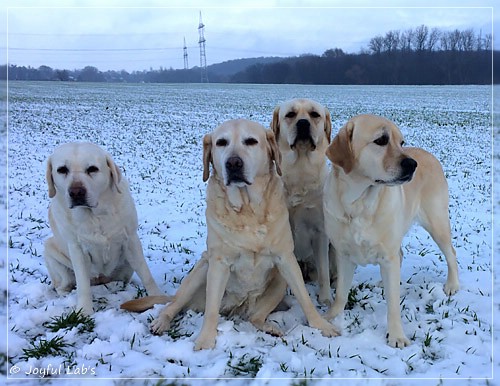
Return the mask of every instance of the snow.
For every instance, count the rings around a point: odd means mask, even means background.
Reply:
[[[63,368],[61,372],[51,376],[64,384],[86,377],[103,384],[121,384],[126,379],[172,378],[178,384],[188,384],[205,377],[209,383],[225,384],[236,378],[246,378],[245,384],[298,384],[301,378],[316,384],[369,385],[493,384],[493,367],[498,368],[498,350],[493,349],[493,312],[498,318],[500,305],[492,293],[500,287],[497,275],[493,283],[493,249],[498,257],[500,238],[493,235],[492,208],[500,209],[498,196],[493,199],[493,159],[497,177],[499,171],[500,115],[492,129],[492,88],[485,86],[407,87],[224,85],[85,84],[33,82],[9,82],[8,147],[5,122],[2,127],[1,156],[8,169],[1,168],[0,212],[8,222],[8,233],[2,231],[0,265],[2,291],[8,291],[8,305],[2,302],[2,326],[7,336],[0,341],[1,358],[7,362],[7,376],[31,384],[40,379],[40,373],[27,375],[30,369]],[[202,136],[229,118],[249,118],[269,127],[275,105],[293,97],[310,97],[326,105],[331,110],[334,134],[352,115],[368,112],[385,116],[399,124],[408,145],[424,147],[442,161],[449,185],[452,232],[459,263],[461,290],[449,299],[443,292],[447,269],[445,259],[424,229],[414,226],[403,241],[404,259],[401,277],[401,300],[403,327],[412,344],[403,350],[386,346],[386,308],[378,266],[358,267],[354,278],[355,302],[333,321],[342,331],[342,337],[326,338],[305,324],[305,318],[294,297],[288,294],[289,310],[274,312],[270,317],[287,333],[280,339],[258,331],[246,320],[219,318],[216,349],[193,352],[194,340],[202,327],[203,315],[189,311],[174,321],[175,333],[152,337],[148,329],[149,321],[161,311],[161,304],[142,314],[127,313],[119,308],[120,303],[145,294],[136,275],[130,284],[115,283],[93,287],[95,329],[91,332],[80,332],[75,328],[51,332],[43,324],[72,310],[77,301],[75,291],[61,298],[51,287],[42,256],[44,240],[51,234],[47,218],[48,199],[45,178],[45,159],[59,143],[85,139],[99,144],[111,153],[128,178],[139,215],[139,232],[148,264],[161,288],[172,295],[205,248],[205,184],[202,180]],[[31,343],[61,335],[68,344],[63,355],[26,359],[22,356]],[[317,285],[306,285],[317,307]],[[492,155],[492,131],[496,134],[496,155]],[[496,192],[500,186],[495,178]]]

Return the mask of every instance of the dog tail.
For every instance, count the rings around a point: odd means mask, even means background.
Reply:
[[[147,310],[151,308],[156,304],[165,304],[171,302],[173,299],[173,297],[164,295],[160,295],[158,296],[148,296],[128,301],[122,304],[121,304],[120,308],[128,311],[135,312],[142,312]]]

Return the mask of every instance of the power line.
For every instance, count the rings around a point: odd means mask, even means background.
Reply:
[[[8,47],[9,50],[18,51],[43,51],[64,52],[113,52],[136,51],[154,51],[177,50],[184,48],[182,47],[169,47],[147,48],[87,48],[89,49],[81,48],[37,48],[15,47]]]
[[[170,35],[175,36],[178,34],[174,32],[170,33],[162,32],[138,33],[126,33],[128,32],[120,33],[17,33],[8,31],[8,33],[3,33],[0,35],[17,36],[40,36],[73,37],[95,37],[110,36],[114,37],[125,36],[161,36]]]

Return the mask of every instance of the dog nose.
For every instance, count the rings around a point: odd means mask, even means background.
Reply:
[[[401,162],[401,166],[405,174],[412,174],[415,170],[416,169],[418,164],[417,163],[413,158],[405,157]]]
[[[74,185],[69,188],[68,192],[71,199],[78,201],[86,198],[86,190],[84,186],[80,185]]]
[[[228,158],[226,162],[226,166],[227,170],[232,172],[239,171],[243,168],[243,161],[240,157],[236,156],[231,156],[233,157]]]
[[[296,125],[298,130],[300,131],[303,130],[309,130],[310,126],[310,122],[306,119],[300,119],[297,123]]]

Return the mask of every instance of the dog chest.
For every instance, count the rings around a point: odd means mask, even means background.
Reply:
[[[110,241],[102,243],[98,243],[94,242],[82,242],[81,245],[83,252],[88,255],[91,265],[91,269],[97,273],[110,273],[122,259],[124,244],[123,242]]]
[[[345,257],[356,263],[356,264],[364,266],[368,264],[380,264],[387,260],[388,257],[383,245],[380,241],[373,238],[373,231],[371,234],[368,227],[367,228],[361,224],[353,224],[345,230],[337,235],[343,235],[339,237],[339,241],[334,241],[335,248],[340,258]]]
[[[389,257],[381,235],[383,233],[383,229],[381,233],[380,225],[369,216],[358,215],[354,217],[345,216],[341,218],[328,215],[324,217],[327,233],[331,236],[331,240],[336,250],[337,255],[341,258],[345,257],[359,265],[375,264],[379,264],[383,262]],[[390,232],[390,228],[384,231]]]
[[[95,216],[90,213],[80,213],[78,217],[80,221],[76,222],[76,238],[83,252],[88,255],[91,263],[92,270],[98,273],[106,273],[113,270],[122,259],[123,249],[125,248],[129,238],[125,224],[117,222],[115,217],[111,215],[99,216]]]
[[[284,184],[288,207],[291,208],[302,205],[309,207],[321,206],[322,202],[323,188],[327,173],[326,165],[316,165],[309,162],[299,162],[287,166],[283,165],[284,173],[282,177]]]
[[[275,264],[271,256],[264,256],[248,252],[243,252],[233,263],[230,268],[231,274],[230,280],[234,283],[237,288],[241,288],[245,292],[254,290],[258,288],[263,288],[264,284],[268,281],[268,277]]]
[[[276,272],[275,265],[272,256],[264,256],[247,252],[243,252],[234,261],[230,267],[230,274],[226,288],[226,303],[233,303],[236,307],[246,302],[250,306],[262,295],[269,285]]]

